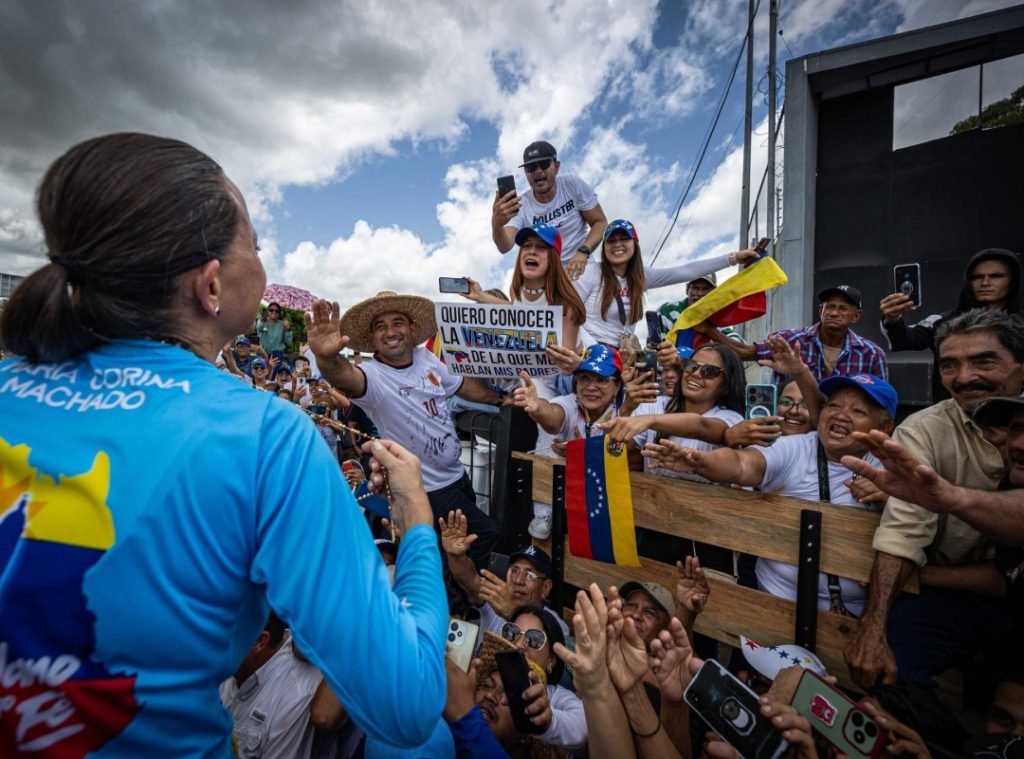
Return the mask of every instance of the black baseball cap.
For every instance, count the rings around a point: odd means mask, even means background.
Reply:
[[[848,300],[859,309],[862,308],[862,297],[861,293],[858,289],[848,285],[841,285],[833,287],[827,288],[818,293],[818,299],[819,303],[823,303],[830,297],[834,295],[840,295]]]
[[[1014,416],[1024,408],[1024,396],[1013,396],[1009,397],[996,397],[983,400],[974,410],[972,416],[974,422],[983,427],[1004,427],[1009,425]]]
[[[510,555],[510,563],[520,558],[526,559],[535,569],[549,579],[552,575],[552,563],[550,557],[543,549],[531,544],[522,548]]]
[[[557,159],[557,153],[555,148],[549,142],[543,141],[535,141],[528,146],[524,151],[523,156],[523,164],[520,165],[521,168],[532,162],[545,159]]]

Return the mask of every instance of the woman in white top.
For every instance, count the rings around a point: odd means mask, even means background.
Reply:
[[[581,341],[588,345],[597,342],[619,347],[621,336],[635,333],[635,326],[644,317],[644,293],[648,290],[688,281],[726,267],[754,260],[758,255],[753,249],[709,258],[673,267],[645,267],[642,261],[637,232],[633,224],[626,220],[618,219],[611,222],[604,231],[601,260],[590,262],[582,275],[573,283],[586,309],[586,325],[581,332]]]
[[[641,469],[641,452],[647,442],[656,442],[665,437],[695,450],[708,451],[723,446],[726,430],[743,420],[745,378],[741,361],[728,347],[716,343],[704,346],[681,363],[682,374],[670,399],[663,396],[653,403],[645,404],[637,409],[645,413],[617,417],[603,426],[613,440],[628,443],[632,468]],[[677,472],[649,467],[649,460],[643,460],[643,467],[647,472],[707,482],[704,478],[691,474],[681,475]]]
[[[561,305],[563,309],[562,346],[575,352],[580,328],[586,318],[583,303],[563,269],[560,256],[562,244],[559,230],[543,222],[520,230],[517,234],[515,240],[520,249],[510,288],[511,303],[547,305]],[[505,301],[484,291],[478,282],[466,276],[471,289],[464,297],[478,303],[505,304]]]

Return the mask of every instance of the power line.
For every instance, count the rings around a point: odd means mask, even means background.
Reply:
[[[717,106],[712,120],[707,131],[700,151],[691,168],[689,179],[677,203],[671,220],[663,231],[650,262],[652,264],[656,261],[674,228],[687,197],[694,184],[698,172],[708,150],[732,85],[735,79],[738,68],[747,44],[753,35],[753,17],[748,22],[747,30],[733,65],[729,79]],[[760,4],[758,0],[754,12],[755,17]]]

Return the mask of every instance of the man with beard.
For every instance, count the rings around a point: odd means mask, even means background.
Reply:
[[[844,654],[855,682],[867,689],[881,682],[893,683],[898,675],[908,682],[933,686],[932,677],[956,663],[961,657],[979,649],[987,640],[1008,630],[1010,623],[1004,601],[982,597],[977,571],[967,565],[980,565],[992,557],[992,543],[975,526],[951,513],[937,514],[902,498],[889,497],[873,542],[876,554],[862,623]],[[909,417],[896,431],[894,438],[914,459],[930,468],[940,477],[963,488],[994,491],[1006,472],[999,448],[988,440],[970,414],[987,398],[1019,395],[1024,381],[1024,318],[995,310],[976,309],[944,322],[935,333],[942,383],[952,397]],[[923,584],[919,595],[898,597],[914,566],[935,565],[930,571],[932,586]]]

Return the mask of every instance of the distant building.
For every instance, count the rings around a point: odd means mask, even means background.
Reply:
[[[16,275],[0,272],[0,301],[10,297],[13,291],[19,282],[24,279],[24,276]]]

